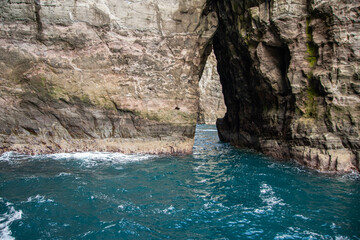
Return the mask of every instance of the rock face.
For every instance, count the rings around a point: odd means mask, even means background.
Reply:
[[[349,0],[301,0],[297,1],[277,0],[246,0],[242,1],[231,0],[227,1],[211,1],[213,9],[218,13],[219,26],[214,38],[214,47],[219,66],[219,73],[224,92],[227,109],[226,116],[217,122],[220,138],[240,147],[252,148],[279,159],[294,159],[301,163],[323,171],[344,171],[359,170],[360,148],[359,130],[360,110],[360,17],[360,2]]]
[[[252,148],[279,159],[295,159],[301,163],[323,171],[344,171],[359,170],[360,148],[359,129],[360,95],[360,2],[352,0],[242,0],[191,0],[59,0],[55,1],[35,0],[2,0],[0,4],[0,152],[13,151],[28,153],[42,153],[76,151],[105,151],[161,153],[191,153],[199,107],[199,77],[201,73],[214,76],[214,65],[204,66],[213,44],[227,109],[225,117],[217,122],[220,139],[240,147]],[[206,102],[218,102],[219,88],[213,86],[204,92],[211,92]],[[211,112],[201,105],[205,112]]]
[[[198,85],[203,55],[216,28],[217,21],[215,13],[208,11],[203,12],[206,0],[65,0],[59,1],[31,0],[9,0],[0,2],[0,152],[15,151],[26,153],[46,153],[76,151],[110,151],[146,153],[191,153],[198,110]]]
[[[226,111],[226,107],[224,101],[224,97],[222,91],[222,87],[220,83],[220,79],[219,75],[217,71],[217,62],[215,56],[213,52],[211,52],[207,59],[199,84],[200,97],[199,108],[198,123],[203,124],[215,124],[217,119],[224,117]]]

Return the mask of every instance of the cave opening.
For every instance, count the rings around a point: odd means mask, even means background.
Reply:
[[[226,106],[224,100],[224,96],[222,90],[222,86],[220,82],[220,77],[218,73],[217,65],[217,61],[214,52],[212,43],[209,43],[203,54],[202,67],[200,75],[199,88],[199,107],[197,121],[198,124],[204,124],[215,125],[218,118],[224,118],[226,111]]]
[[[216,123],[219,137],[221,141],[230,143],[240,148],[251,149],[268,154],[280,159],[289,158],[287,143],[291,136],[291,122],[295,111],[294,98],[288,77],[288,70],[291,59],[290,50],[286,42],[279,35],[277,30],[271,26],[264,29],[257,25],[259,19],[253,16],[265,17],[262,19],[267,21],[268,1],[255,2],[245,1],[243,5],[226,3],[219,1],[208,1],[208,8],[216,11],[218,18],[217,28],[208,47],[204,51],[203,56],[209,56],[209,60],[212,53],[215,57],[217,66],[217,75],[222,97],[226,103],[226,110],[222,116],[218,117]],[[203,76],[207,74],[204,66]]]

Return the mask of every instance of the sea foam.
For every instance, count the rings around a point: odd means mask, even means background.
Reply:
[[[5,204],[7,208],[6,212],[0,214],[0,239],[5,240],[12,240],[16,239],[12,236],[12,234],[10,227],[10,226],[14,221],[19,220],[21,219],[23,214],[22,210],[15,210],[13,204],[9,202],[5,202],[1,197],[0,200],[0,204]]]
[[[25,160],[29,161],[44,160],[66,160],[64,161],[72,160],[76,160],[81,162],[88,167],[95,166],[101,163],[109,163],[122,164],[126,163],[143,161],[151,158],[155,158],[157,156],[142,154],[124,154],[120,153],[100,152],[86,152],[64,153],[49,154],[39,155],[26,155],[20,154],[13,152],[7,152],[0,155],[0,161],[8,162],[12,164],[14,163],[18,163]]]
[[[32,196],[28,198],[26,202],[28,203],[32,202],[39,203],[54,202],[54,200],[50,199],[46,199],[45,196],[37,195],[33,197]]]

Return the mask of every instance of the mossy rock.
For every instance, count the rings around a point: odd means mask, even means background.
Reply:
[[[197,117],[197,113],[189,113],[181,111],[175,110],[165,111],[167,110],[162,110],[158,111],[134,111],[135,115],[149,120],[153,120],[159,122],[166,123],[187,124],[196,124]]]
[[[311,26],[310,25],[310,18],[307,18],[306,21],[306,29],[305,29],[307,41],[306,40],[307,53],[308,55],[306,59],[307,59],[311,68],[313,68],[316,66],[318,58],[318,47],[315,43],[313,39],[313,31]]]
[[[307,118],[313,118],[317,119],[318,115],[317,110],[317,101],[316,97],[317,97],[313,90],[310,88],[308,88],[307,91],[307,92],[306,111],[304,116]]]

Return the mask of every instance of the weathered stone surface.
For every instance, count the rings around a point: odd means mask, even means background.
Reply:
[[[217,122],[220,138],[240,147],[252,148],[279,159],[294,159],[301,163],[323,171],[344,171],[359,170],[360,148],[359,128],[360,106],[359,90],[360,44],[360,2],[348,0],[303,0],[297,1],[275,0],[248,0],[240,1],[230,0],[228,1],[211,1],[219,19],[219,27],[214,39],[214,47],[219,66],[219,72],[224,91],[227,110],[226,116]]]
[[[219,75],[217,71],[217,62],[213,50],[207,59],[199,84],[200,97],[199,108],[198,123],[203,124],[215,124],[217,119],[224,117],[226,111],[226,107],[224,101],[224,97],[222,91],[222,87],[220,83],[220,79]]]
[[[228,1],[207,0],[180,0],[61,0],[56,1],[34,0],[8,0],[0,2],[0,152],[13,151],[28,153],[42,153],[72,151],[106,151],[164,153],[191,153],[199,107],[199,81],[212,41],[214,48],[227,108],[226,116],[217,122],[220,139],[241,147],[252,148],[280,159],[295,158],[298,162],[323,171],[344,171],[359,170],[360,63],[360,2],[350,0],[260,0]],[[205,73],[213,73],[213,67],[205,67]],[[214,97],[219,91],[212,91]],[[218,28],[212,40],[217,24]]]
[[[167,153],[191,153],[198,109],[198,84],[203,52],[216,28],[217,20],[215,14],[208,11],[203,14],[205,0],[144,0],[69,0],[55,1],[33,0],[11,0],[0,2],[0,152],[13,151],[28,153],[42,153],[72,151],[105,151]]]

